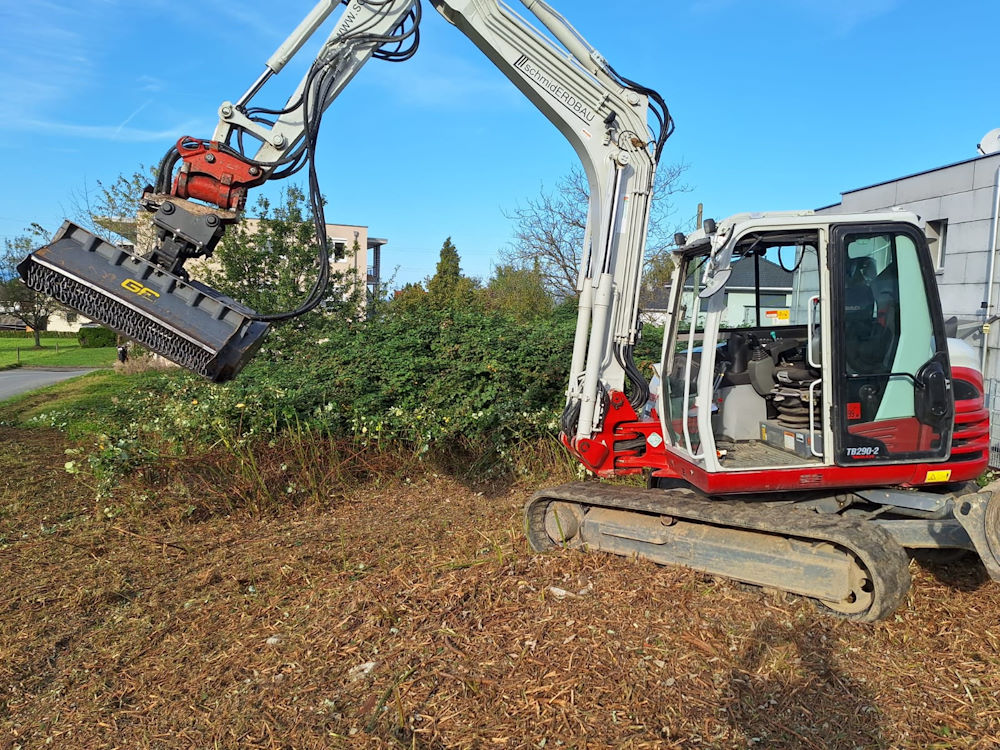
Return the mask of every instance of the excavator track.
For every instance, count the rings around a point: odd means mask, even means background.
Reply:
[[[712,500],[687,490],[648,490],[582,481],[537,492],[525,506],[525,531],[533,550],[542,551],[560,546],[595,549],[627,556],[636,556],[663,564],[676,564],[747,583],[778,589],[811,598],[840,617],[865,622],[882,620],[900,607],[910,587],[909,558],[901,546],[879,525],[841,516],[796,510],[788,505]]]

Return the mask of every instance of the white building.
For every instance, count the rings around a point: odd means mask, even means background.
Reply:
[[[753,262],[736,262],[731,266],[733,270],[724,292],[726,303],[722,328],[752,327],[758,325],[757,319],[759,310],[761,326],[788,325],[793,293],[793,274],[767,258],[760,257],[757,272]],[[669,287],[652,296],[644,306],[642,316],[643,321],[655,325],[664,325],[666,317],[666,309],[669,299]],[[683,309],[693,302],[693,287],[686,287],[681,303]],[[759,300],[756,293],[758,286],[760,291]]]

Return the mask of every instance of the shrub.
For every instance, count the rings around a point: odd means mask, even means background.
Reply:
[[[33,333],[22,328],[23,329],[4,329],[0,330],[0,338],[7,339],[33,339]],[[47,331],[41,331],[41,336],[46,339],[59,338],[68,338],[77,339],[77,333],[64,331]]]
[[[136,471],[135,461],[226,446],[236,454],[246,446],[280,448],[297,434],[306,433],[353,444],[359,449],[430,460],[472,476],[527,473],[540,450],[548,456],[554,449],[559,415],[563,406],[576,317],[572,305],[561,306],[547,316],[524,321],[502,312],[479,309],[431,309],[427,305],[389,306],[385,314],[370,320],[319,319],[308,325],[291,324],[274,329],[257,357],[235,380],[220,386],[183,371],[137,373],[108,380],[114,394],[90,394],[33,416],[30,423],[100,436],[101,449],[88,459],[91,472],[110,487],[116,474]]]
[[[113,331],[107,328],[99,327],[83,327],[78,333],[78,340],[81,348],[99,348],[115,346],[117,342],[117,334]]]

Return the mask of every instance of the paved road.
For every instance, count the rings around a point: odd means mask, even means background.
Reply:
[[[19,394],[26,392],[92,371],[92,368],[83,368],[60,370],[50,370],[30,368],[21,368],[0,372],[0,402]]]

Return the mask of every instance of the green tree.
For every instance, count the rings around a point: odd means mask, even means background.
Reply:
[[[391,310],[398,312],[418,308],[427,304],[427,293],[422,284],[418,282],[416,283],[407,283],[393,295],[391,303]]]
[[[28,288],[21,280],[17,268],[18,263],[32,250],[48,242],[50,235],[45,229],[36,223],[32,223],[25,233],[12,239],[5,239],[3,252],[0,256],[0,311],[11,315],[33,330],[34,338],[34,347],[40,347],[40,332],[46,329],[50,315],[61,308],[52,298]]]
[[[258,197],[253,216],[228,229],[216,249],[212,259],[202,264],[200,273],[195,264],[189,264],[194,275],[201,274],[211,286],[262,313],[282,312],[296,308],[303,302],[311,290],[318,271],[317,262],[318,248],[312,214],[302,189],[292,186],[283,190],[278,201],[274,205],[264,196]],[[353,273],[334,272],[323,303],[314,315],[333,314],[356,317],[361,305],[362,283]],[[356,244],[348,253],[358,250]]]
[[[674,268],[674,263],[669,252],[661,252],[648,259],[644,273],[640,293],[640,306],[644,308],[662,296],[661,292],[670,285]]]
[[[554,310],[555,300],[548,291],[537,262],[533,268],[521,268],[508,264],[503,264],[496,267],[490,280],[481,294],[485,308],[508,314],[520,320],[532,320],[549,315]]]
[[[441,249],[439,261],[434,275],[426,281],[427,302],[432,308],[440,310],[449,309],[464,309],[473,304],[478,283],[477,281],[461,273],[459,253],[448,236]]]

